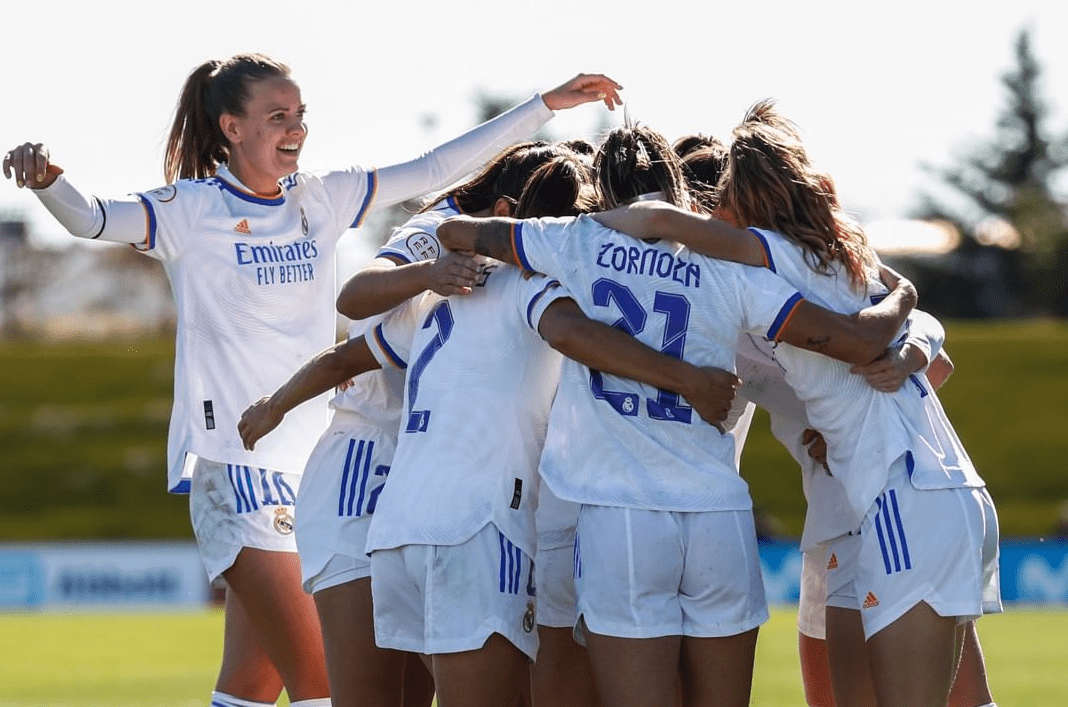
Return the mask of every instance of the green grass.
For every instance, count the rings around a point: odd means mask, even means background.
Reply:
[[[203,707],[207,705],[221,653],[222,615],[218,609],[189,614],[0,614],[0,707]],[[1062,707],[1068,703],[1068,680],[1064,679],[1068,658],[1068,612],[1018,609],[980,620],[979,627],[993,693],[1000,704],[1033,707]],[[804,703],[796,654],[796,629],[793,608],[776,608],[759,636],[752,704],[756,707],[802,707]]]

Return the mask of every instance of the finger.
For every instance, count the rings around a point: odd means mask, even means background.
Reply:
[[[803,431],[801,440],[804,445],[810,444],[818,435],[816,431],[812,429],[807,429]]]
[[[48,160],[49,154],[47,149],[41,144],[36,144],[34,147],[35,161],[33,165],[33,173],[32,178],[34,182],[43,182],[48,165]]]

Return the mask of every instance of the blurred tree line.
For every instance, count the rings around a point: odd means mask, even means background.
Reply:
[[[1068,315],[1068,230],[1063,199],[1057,192],[1057,183],[1068,163],[1068,134],[1052,134],[1047,126],[1051,108],[1042,96],[1042,69],[1033,52],[1030,29],[1020,30],[1014,45],[1014,64],[1001,79],[1006,97],[991,138],[968,148],[949,167],[926,167],[961,205],[954,205],[927,193],[914,217],[951,224],[962,236],[957,247],[944,258],[915,258],[895,263],[915,281],[922,294],[924,308],[941,317],[969,318]]]

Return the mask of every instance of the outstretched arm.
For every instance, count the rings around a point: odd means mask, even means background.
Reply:
[[[272,394],[252,404],[242,415],[238,425],[238,430],[246,449],[252,450],[256,442],[280,424],[286,413],[300,404],[345,382],[357,375],[380,367],[367,345],[364,337],[356,337],[337,344],[321,352],[308,361]]]
[[[522,267],[514,247],[513,238],[514,229],[518,221],[510,218],[500,217],[476,219],[468,216],[457,216],[446,220],[437,228],[437,236],[442,245],[453,251],[481,254],[511,264]]]
[[[681,243],[697,253],[722,260],[727,260],[754,266],[766,266],[764,250],[758,237],[750,231],[736,227],[713,217],[681,209],[665,202],[647,201],[636,203],[593,215],[594,219],[606,227],[639,239],[663,239]]]
[[[336,304],[338,312],[351,319],[357,320],[386,312],[428,289],[443,296],[470,294],[479,274],[477,263],[471,255],[449,252],[436,259],[400,264],[387,257],[375,258],[363,269],[351,277],[341,288]]]
[[[838,314],[805,300],[800,301],[779,330],[777,339],[798,347],[817,352],[856,365],[867,364],[879,357],[894,339],[917,300],[917,293],[911,282],[884,267],[884,280],[894,288],[882,301],[851,315]]]
[[[571,298],[560,298],[550,304],[539,320],[538,331],[551,346],[570,358],[596,370],[639,381],[658,388],[678,393],[708,422],[718,427],[726,419],[740,381],[734,374],[719,369],[699,367],[656,351],[617,328],[588,318]]]
[[[553,89],[531,99],[410,161],[379,169],[375,207],[379,208],[442,189],[456,181],[509,145],[527,139],[554,116],[553,112],[601,100],[610,110],[622,103],[618,93],[622,86],[603,74],[580,74]]]

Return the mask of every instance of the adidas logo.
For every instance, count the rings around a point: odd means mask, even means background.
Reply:
[[[250,228],[247,219],[242,219],[234,228],[235,232],[247,235],[251,235]]]
[[[869,591],[867,595],[863,604],[863,609],[871,609],[879,605],[879,601],[875,595],[870,591]]]
[[[838,568],[838,562],[835,554],[832,553],[828,562],[827,567],[828,570],[832,570]]]

